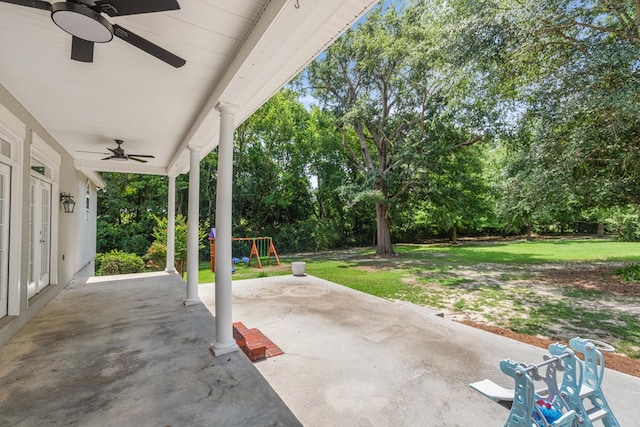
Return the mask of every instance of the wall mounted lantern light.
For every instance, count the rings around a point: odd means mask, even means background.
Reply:
[[[70,195],[70,193],[64,193],[64,192],[60,194],[60,201],[62,204],[65,213],[73,213],[76,204],[74,200],[73,201],[73,196]]]

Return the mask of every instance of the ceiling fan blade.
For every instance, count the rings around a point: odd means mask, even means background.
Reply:
[[[178,0],[139,0],[135,1],[127,0],[98,0],[93,3],[103,12],[112,17],[166,11],[181,9],[177,1]]]
[[[130,155],[129,155],[126,157],[130,160],[131,160],[138,162],[145,163],[148,161],[140,159],[135,157],[133,157]]]
[[[102,160],[109,160],[114,156],[109,156],[107,157],[100,159]]]
[[[109,155],[109,153],[100,152],[90,151],[80,150],[76,150],[77,153],[87,153],[94,154]]]
[[[49,11],[53,10],[50,2],[39,0],[0,0],[0,2],[8,3],[18,5],[35,8]]]
[[[151,155],[147,155],[131,154],[126,155],[129,157],[133,157],[150,158],[155,158],[155,156]]]
[[[71,59],[82,62],[86,62],[89,63],[93,62],[94,42],[88,41],[75,36],[73,36],[72,40]]]
[[[113,24],[114,35],[134,46],[163,61],[176,68],[183,66],[186,62],[185,60],[147,40],[135,34],[116,24]]]

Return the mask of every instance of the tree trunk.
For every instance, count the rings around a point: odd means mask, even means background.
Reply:
[[[604,237],[605,235],[604,223],[600,222],[597,225],[597,237]]]
[[[379,201],[376,205],[376,214],[377,238],[376,255],[393,255],[394,253],[393,247],[391,242],[390,227],[390,222],[388,216],[388,204]]]
[[[526,225],[526,240],[528,241],[532,241],[532,223],[530,222],[529,221]]]
[[[457,227],[454,223],[452,226],[452,239],[451,237],[452,242],[454,245],[457,244],[458,237],[457,232]]]
[[[175,267],[180,277],[184,278],[184,274],[186,270],[186,259],[179,259],[175,261]]]

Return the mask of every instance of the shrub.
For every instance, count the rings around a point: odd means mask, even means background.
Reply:
[[[640,281],[640,263],[633,263],[624,266],[615,270],[614,273],[619,276],[623,281],[630,282],[636,282]]]
[[[628,207],[624,208],[619,208],[608,218],[607,223],[608,228],[614,231],[619,240],[632,242],[636,241],[640,241],[640,212],[634,207]]]
[[[97,275],[105,275],[126,274],[143,272],[144,268],[144,263],[141,257],[133,253],[127,253],[116,250],[111,251],[111,252],[103,254],[98,254],[96,257],[96,271]]]
[[[166,217],[158,217],[154,216],[156,223],[152,235],[154,239],[145,256],[147,263],[147,267],[152,270],[163,270],[166,266],[167,242],[167,235],[168,221]],[[175,266],[181,276],[183,275],[187,257],[188,231],[188,225],[185,217],[181,215],[177,215],[175,219],[174,244],[174,252]],[[205,248],[204,241],[208,236],[203,229],[199,227],[199,249]]]

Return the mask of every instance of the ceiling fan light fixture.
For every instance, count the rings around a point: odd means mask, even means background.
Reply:
[[[100,14],[89,8],[79,4],[71,2],[57,2],[52,4],[52,10],[51,17],[55,24],[63,30],[72,35],[85,40],[97,43],[103,43],[111,41],[113,37],[113,26],[104,18]]]

